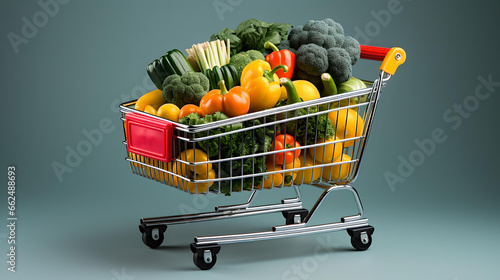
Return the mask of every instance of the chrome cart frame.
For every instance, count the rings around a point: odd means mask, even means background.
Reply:
[[[169,121],[134,109],[135,100],[120,105],[126,141],[122,142],[128,147],[127,160],[133,173],[160,182],[191,194],[219,193],[229,195],[235,192],[249,191],[251,197],[243,204],[216,207],[215,211],[195,214],[147,218],[141,219],[139,228],[145,244],[154,249],[162,244],[167,226],[172,225],[279,212],[285,217],[285,224],[273,226],[269,231],[211,236],[196,236],[191,246],[195,265],[201,269],[209,269],[214,266],[221,244],[254,241],[344,230],[351,236],[351,245],[358,250],[365,250],[370,247],[374,228],[368,224],[358,193],[350,184],[356,178],[373,121],[381,90],[405,58],[404,50],[397,48],[390,49],[362,46],[362,58],[383,61],[377,79],[372,82],[364,81],[367,87],[349,92],[288,105],[236,117],[198,125],[185,125]],[[289,151],[301,151],[304,163],[308,154],[314,165],[294,164],[286,168],[259,171],[258,163],[264,159],[276,166],[276,157],[280,152],[273,148],[258,150],[241,154],[237,151],[230,151],[230,156],[224,156],[222,143],[227,140],[239,142],[252,141],[255,145],[265,137],[266,131],[271,132],[274,139],[279,133],[292,135],[302,140],[301,146],[288,148]],[[164,123],[172,137],[167,147],[171,160],[163,161],[133,152],[129,149],[132,129],[129,116],[147,117],[149,123]],[[358,212],[341,218],[338,222],[315,224],[311,222],[318,209],[329,195],[340,190],[352,192]],[[355,130],[361,132],[342,139],[336,138],[327,142],[326,131],[324,136],[307,132],[307,125],[320,125],[320,117],[327,114],[330,122],[330,114],[336,114],[334,128],[342,127],[339,115],[343,113],[348,114],[354,111],[361,121],[355,121]],[[254,205],[257,195],[270,189],[289,186],[295,190],[296,197],[284,199],[280,203],[265,205]],[[324,190],[310,210],[303,208],[299,186],[304,184],[312,185]],[[341,158],[325,159],[326,149],[340,150]],[[302,121],[306,128],[305,135],[301,135],[297,128]],[[197,149],[207,151],[207,159],[200,159]],[[253,164],[250,171],[245,171],[243,166],[249,162]],[[187,150],[194,151],[192,160],[187,157]],[[307,114],[298,114],[299,110],[307,110]],[[291,182],[278,180],[291,177]],[[210,155],[212,147],[218,148]],[[217,175],[209,177],[210,172]]]

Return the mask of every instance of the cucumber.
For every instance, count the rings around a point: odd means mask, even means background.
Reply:
[[[148,65],[147,68],[147,72],[150,78],[155,85],[158,89],[162,88],[162,86],[163,80],[162,80],[159,78],[154,70],[155,69],[154,65],[155,61],[154,62]]]
[[[156,59],[147,66],[146,70],[149,76],[155,85],[158,89],[162,90],[163,86],[163,82],[165,78],[173,74],[181,75],[189,71],[194,71],[184,55],[178,49],[173,49],[158,59]]]
[[[235,86],[238,86],[240,80],[236,68],[232,65],[227,64],[221,67],[216,66],[211,69],[207,69],[204,73],[206,77],[210,80],[210,90],[215,89],[219,89],[218,82],[223,79],[228,90]]]
[[[232,89],[230,88],[234,87],[234,83],[230,70],[226,67],[222,66],[224,67],[221,67],[221,71],[224,77],[225,85],[226,83],[226,88]]]
[[[223,80],[225,81],[225,82],[227,86],[227,81],[224,80],[224,79],[224,76],[222,72],[220,67],[216,66],[212,68],[212,70],[214,77],[215,89],[219,89],[219,84],[218,86],[219,81]]]
[[[233,79],[234,85],[235,86],[239,86],[240,84],[240,77],[237,70],[234,65],[228,64],[223,67],[225,67],[229,70]]]

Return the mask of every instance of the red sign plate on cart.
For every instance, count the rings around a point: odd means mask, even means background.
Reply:
[[[126,121],[126,129],[127,151],[150,158],[165,162],[170,162],[172,159],[172,122],[160,120],[159,119],[136,113],[127,113],[125,117]]]

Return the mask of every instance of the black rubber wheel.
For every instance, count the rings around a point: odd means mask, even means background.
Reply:
[[[151,230],[147,230],[143,232],[142,237],[144,244],[153,249],[157,248],[163,243],[164,239],[164,233],[160,230],[159,229],[158,235],[153,238]]]
[[[370,246],[372,242],[372,238],[370,234],[367,234],[366,236],[367,240],[362,240],[362,237],[359,235],[355,235],[351,236],[351,243],[354,248],[359,251],[363,251],[368,249]]]
[[[193,256],[193,261],[196,266],[200,269],[203,270],[207,270],[212,268],[215,264],[217,260],[217,257],[215,253],[211,250],[211,258],[210,258],[208,263],[205,261],[203,253],[199,254],[198,252],[195,252]]]

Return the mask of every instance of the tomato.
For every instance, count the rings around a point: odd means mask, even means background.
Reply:
[[[193,104],[185,104],[180,110],[179,114],[178,119],[180,119],[192,113],[198,113],[202,118],[204,115],[204,114],[200,107],[197,106]]]

